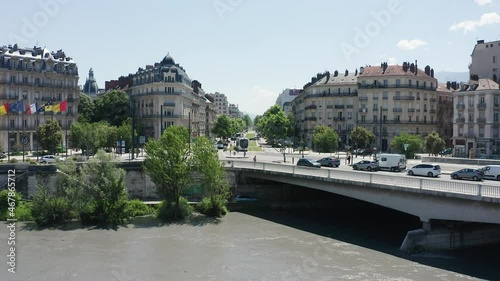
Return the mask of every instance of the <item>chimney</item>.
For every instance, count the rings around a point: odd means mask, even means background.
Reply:
[[[433,79],[434,77],[434,70],[432,67],[430,71],[430,75]]]
[[[345,72],[345,76],[348,76],[349,72],[346,68]]]
[[[334,72],[334,77],[337,77],[338,76],[338,72],[336,69]]]
[[[449,91],[451,87],[451,82],[449,81],[447,81],[446,86],[446,87]]]
[[[484,40],[479,40],[478,39],[477,44],[484,44]]]

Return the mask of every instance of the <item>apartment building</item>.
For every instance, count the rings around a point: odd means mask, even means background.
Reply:
[[[30,48],[21,48],[16,45],[0,47],[0,104],[16,104],[16,110],[10,110],[8,114],[0,116],[0,144],[3,151],[22,150],[24,144],[24,150],[35,150],[39,148],[38,137],[36,133],[37,128],[49,119],[57,120],[64,132],[62,147],[71,147],[69,135],[71,124],[77,121],[78,95],[80,91],[78,84],[78,69],[75,61],[61,50],[52,52],[45,48],[36,47]],[[40,110],[44,104],[59,104],[66,101],[66,109],[58,112],[48,111],[35,113],[34,109]],[[28,111],[30,105],[35,105]],[[25,140],[23,145],[20,141]]]
[[[475,46],[471,55],[471,63],[469,66],[469,71],[471,79],[476,81],[479,79],[490,79],[496,82],[500,82],[500,70],[499,72],[500,64],[499,60],[500,58],[500,41],[485,42],[484,40],[478,40]]]
[[[215,110],[216,110],[218,115],[220,115],[224,114],[229,116],[230,115],[229,110],[229,105],[228,100],[225,94],[219,93],[220,92],[216,92],[213,94],[208,94],[208,96],[212,98],[215,106]]]
[[[373,132],[376,137],[375,146],[383,151],[390,151],[390,144],[394,138],[402,133],[416,134],[424,137],[437,129],[437,81],[434,77],[434,71],[427,65],[424,71],[418,68],[417,62],[413,63],[406,62],[401,65],[390,65],[383,63],[379,66],[361,67],[358,77],[358,83],[359,115],[358,124]]]
[[[292,102],[292,106],[296,122],[296,135],[307,147],[312,147],[312,137],[316,126],[322,125],[327,126],[337,131],[339,138],[340,146],[349,145],[349,135],[356,123],[357,105],[358,101],[357,96],[357,82],[356,78],[357,72],[351,73],[346,70],[343,74],[336,71],[332,74],[329,72],[322,73],[312,78],[310,83],[306,84],[301,94],[296,97]]]
[[[445,83],[438,83],[437,93],[438,97],[437,106],[437,131],[440,136],[445,142],[446,147],[452,147],[453,143],[453,116],[454,112],[453,99],[453,93],[459,89],[460,85],[456,82],[449,82]]]
[[[168,126],[184,126],[190,130],[192,138],[205,135],[207,130],[207,115],[206,117],[207,100],[199,82],[191,80],[182,66],[176,63],[168,53],[160,62],[139,69],[132,77],[132,84],[127,91],[132,101],[134,108],[135,114],[139,116],[139,120],[144,126],[147,136],[157,139]]]
[[[455,111],[453,121],[453,133],[454,156],[462,157],[483,158],[500,158],[500,124],[499,120],[500,116],[500,91],[499,84],[490,79],[480,79],[477,81],[472,81],[468,84],[462,84],[459,91],[453,93],[454,97],[454,107]]]
[[[276,102],[285,113],[285,115],[288,115],[288,113],[292,112],[292,102],[296,97],[302,93],[302,89],[285,89],[278,97],[276,101]]]

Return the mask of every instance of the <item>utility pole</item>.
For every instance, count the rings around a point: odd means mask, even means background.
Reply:
[[[380,106],[380,118],[379,123],[380,121],[379,130],[379,151],[382,152],[382,125],[383,121],[382,118],[383,114],[382,110],[382,106]]]
[[[134,160],[134,136],[135,118],[135,101],[131,95],[132,108],[131,109],[132,118],[131,133],[132,138],[131,147],[131,155],[130,159],[133,160]],[[121,146],[120,149],[121,151]]]
[[[189,111],[188,118],[188,124],[189,138],[188,142],[189,144],[189,152],[191,149],[191,111]]]
[[[160,105],[160,138],[163,133],[163,105]]]

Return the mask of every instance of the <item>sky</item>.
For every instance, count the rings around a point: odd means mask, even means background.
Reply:
[[[285,88],[300,88],[319,72],[353,70],[366,65],[378,65],[382,62],[393,64],[417,60],[419,67],[431,66],[436,71],[467,72],[471,53],[477,40],[494,41],[500,40],[500,0],[377,0],[338,1],[324,0],[295,1],[275,0],[142,0],[106,0],[16,0],[0,18],[0,45],[17,44],[21,47],[41,46],[53,51],[61,49],[78,63],[80,77],[79,84],[83,85],[92,66],[99,86],[103,89],[105,82],[136,71],[141,67],[159,62],[168,53],[184,68],[191,79],[200,81],[206,93],[220,92],[226,94],[230,103],[238,104],[240,111],[252,114],[262,114],[275,103],[277,97]]]

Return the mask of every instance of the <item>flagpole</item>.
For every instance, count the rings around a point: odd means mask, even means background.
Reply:
[[[37,144],[36,147],[37,163],[39,159],[39,134],[38,130],[39,126],[39,115],[38,108],[37,108],[36,115],[36,121],[37,119],[36,126],[36,140]],[[37,107],[38,107],[39,106],[35,106]]]
[[[8,119],[7,123],[9,124],[7,124],[8,130],[8,145],[7,149],[8,161],[10,164],[10,113],[8,109],[8,105],[7,107],[7,111]],[[5,103],[4,106],[5,108]]]
[[[25,135],[25,128],[24,119],[25,117],[24,110],[23,106],[21,106],[22,114],[22,118],[23,134],[22,136],[24,139]],[[25,145],[26,144],[22,143],[23,147],[23,162],[25,162]]]

